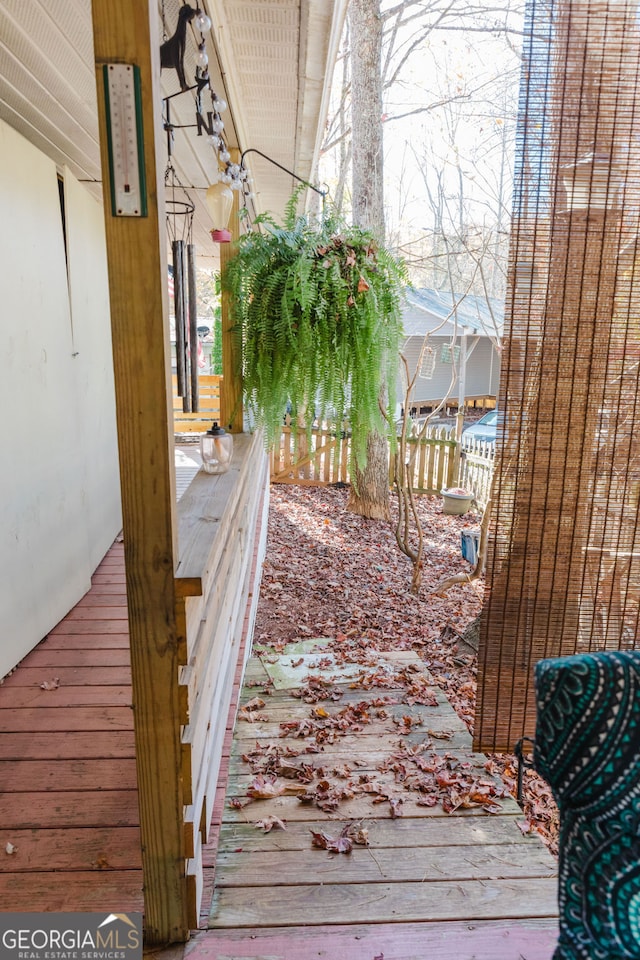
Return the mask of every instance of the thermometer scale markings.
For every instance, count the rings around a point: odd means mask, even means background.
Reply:
[[[141,131],[138,121],[138,110],[135,67],[125,64],[108,64],[105,70],[111,176],[112,213],[117,216],[146,216],[144,190],[144,180],[141,168]]]

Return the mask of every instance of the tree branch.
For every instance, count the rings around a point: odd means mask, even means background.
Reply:
[[[488,530],[492,508],[492,501],[489,500],[485,508],[480,530],[480,538],[477,561],[471,573],[460,573],[443,580],[433,589],[431,595],[442,597],[452,587],[457,584],[463,584],[470,583],[482,577],[484,572],[488,545]]]

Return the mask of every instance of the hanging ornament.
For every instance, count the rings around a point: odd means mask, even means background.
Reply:
[[[198,53],[196,57],[196,63],[199,68],[202,69],[206,68],[208,65],[208,57],[204,41],[198,45]]]
[[[233,193],[222,179],[217,182],[211,184],[208,188],[205,196],[208,209],[214,226],[210,233],[213,241],[220,243],[231,241],[232,236],[227,227],[233,204]]]
[[[211,21],[209,17],[202,9],[198,8],[196,11],[194,21],[194,25],[199,31],[202,34],[211,29]]]

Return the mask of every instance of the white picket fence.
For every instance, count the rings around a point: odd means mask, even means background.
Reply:
[[[435,495],[444,487],[463,487],[472,491],[479,506],[483,509],[489,499],[494,466],[494,445],[477,441],[471,446],[462,447],[456,443],[453,431],[447,427],[433,426],[421,438],[408,438],[407,442],[413,463],[413,487],[417,493]],[[326,428],[313,428],[310,439],[304,429],[284,425],[281,434],[271,451],[271,482],[310,485],[323,485],[350,481],[348,468],[349,458],[350,435],[348,431],[337,432]]]
[[[471,444],[467,444],[460,451],[458,478],[459,486],[473,491],[477,502],[480,507],[484,508],[490,497],[495,461],[495,444],[476,440]]]

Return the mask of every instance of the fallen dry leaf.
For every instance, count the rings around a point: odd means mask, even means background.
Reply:
[[[50,680],[46,680],[40,683],[40,688],[46,691],[51,691],[59,688],[60,684],[60,679],[56,677]]]
[[[346,835],[352,840],[354,844],[367,846],[369,844],[368,833],[368,828],[364,827],[361,823],[351,823],[346,830]]]
[[[247,790],[247,795],[253,799],[272,799],[280,796],[304,793],[306,788],[304,786],[288,783],[280,783],[273,777],[266,778],[261,775],[257,776]]]
[[[468,569],[460,554],[460,530],[469,525],[469,519],[443,515],[439,497],[420,496],[415,502],[425,530],[429,530],[420,598],[407,600],[407,565],[397,548],[391,525],[376,521],[366,522],[345,510],[349,492],[346,488],[279,485],[272,490],[268,523],[268,541],[256,621],[256,633],[265,654],[277,653],[302,636],[322,638],[330,672],[349,662],[360,664],[359,678],[337,688],[328,676],[307,676],[296,696],[311,704],[335,700],[346,690],[381,688],[395,695],[392,702],[436,706],[445,696],[472,732],[476,691],[476,656],[465,640],[465,629],[474,622],[482,606],[483,582],[452,588],[443,599],[423,601],[442,578]],[[392,786],[421,806],[437,806],[453,790],[452,806],[459,801],[489,807],[503,794],[497,784],[487,791],[474,771],[450,757],[439,781],[435,777],[444,765],[433,756],[426,738],[414,754],[403,736],[404,750],[394,754],[384,775],[394,780]],[[303,726],[283,732],[290,744],[300,745],[295,753],[319,754],[368,722],[364,717],[310,717]],[[523,816],[554,850],[558,832],[558,816],[550,791],[532,771],[525,771]],[[494,756],[485,777],[493,771],[514,795],[518,779],[513,756]],[[431,676],[421,675],[419,663],[404,671],[382,662],[382,653],[415,650]],[[252,759],[253,772],[277,773],[273,752]],[[366,766],[356,750],[344,758],[353,770]],[[391,724],[369,703],[369,721]],[[325,778],[338,778],[333,764],[327,764]],[[344,777],[340,784],[348,789],[351,777]],[[292,524],[300,535],[291,538]],[[381,795],[366,794],[372,801]]]
[[[270,832],[275,827],[279,829],[286,830],[285,822],[279,818],[274,816],[269,816],[255,822],[254,826],[259,829],[261,829],[266,833]]]
[[[436,739],[451,740],[454,734],[450,731],[442,730],[438,731],[430,729],[428,729],[428,735]]]
[[[265,701],[259,697],[255,697],[245,703],[241,709],[247,712],[251,712],[262,709],[265,705]]]
[[[312,838],[312,845],[325,849],[330,852],[345,853],[351,853],[353,846],[353,842],[346,834],[347,826],[338,837],[333,837],[324,832],[318,832],[311,830]]]

